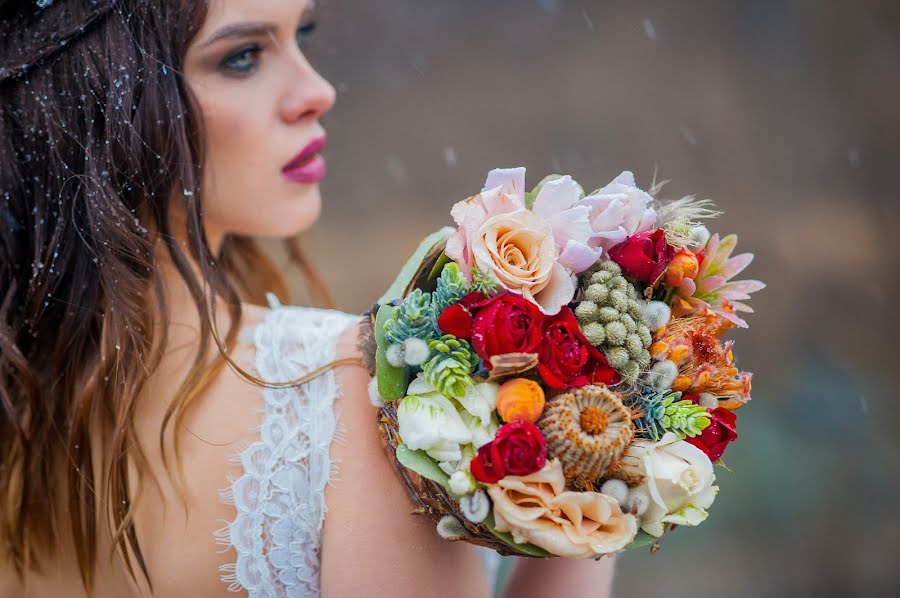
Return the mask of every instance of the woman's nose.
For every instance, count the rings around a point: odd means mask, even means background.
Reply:
[[[296,61],[292,61],[288,76],[290,81],[287,92],[283,99],[281,109],[283,120],[290,124],[302,119],[316,120],[329,111],[335,103],[336,97],[335,88],[311,66],[302,54]]]

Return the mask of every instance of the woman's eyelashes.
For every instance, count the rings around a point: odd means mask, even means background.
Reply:
[[[259,60],[259,56],[262,51],[262,47],[258,45],[253,45],[244,48],[228,56],[222,63],[221,67],[232,74],[244,75],[252,71],[256,66]]]
[[[317,21],[310,21],[310,22],[298,28],[296,35],[296,40],[298,47],[302,48],[305,38],[309,37],[315,32],[317,25]]]
[[[260,44],[254,44],[245,47],[231,54],[222,61],[221,68],[231,75],[242,76],[246,76],[257,68],[264,49]],[[307,24],[302,26],[296,31],[295,40],[298,48],[303,48],[306,39],[312,35],[316,29],[317,25],[317,21],[312,21]]]

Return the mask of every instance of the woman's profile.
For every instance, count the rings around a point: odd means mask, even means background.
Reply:
[[[488,596],[491,592],[475,546],[442,541],[427,518],[410,516],[413,507],[385,455],[355,342],[360,317],[329,308],[280,305],[285,283],[253,238],[279,238],[323,305],[328,297],[293,238],[314,224],[322,207],[318,183],[325,175],[325,131],[320,120],[334,106],[335,89],[316,72],[303,54],[303,43],[316,27],[311,0],[0,0],[0,556],[0,596],[214,596],[237,592],[252,596]],[[521,597],[547,595],[549,578],[556,594],[602,596],[611,583],[611,563],[521,562],[513,570],[508,590]]]

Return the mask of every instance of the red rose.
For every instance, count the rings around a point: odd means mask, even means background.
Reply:
[[[604,355],[585,338],[579,328],[577,320],[569,307],[563,306],[558,314],[547,319],[544,328],[538,367],[539,373],[546,384],[555,389],[584,386],[589,384],[600,383],[609,385],[620,381],[620,376],[609,364]]]
[[[714,462],[722,456],[728,444],[737,438],[736,425],[736,413],[723,407],[718,407],[714,409],[707,409],[711,420],[710,425],[698,436],[684,439],[701,450]]]
[[[446,307],[437,319],[438,326],[443,333],[448,334],[452,334],[458,338],[469,339],[472,327],[472,316],[468,309],[460,303],[457,303]]]
[[[487,295],[477,291],[473,291],[466,294],[458,303],[448,306],[439,316],[437,320],[438,326],[443,333],[448,334],[452,334],[458,338],[469,339],[472,327],[472,307],[481,304],[487,300]]]
[[[467,308],[471,308],[474,306],[480,305],[486,302],[490,297],[479,291],[470,291],[463,296],[459,303]]]
[[[505,292],[496,296],[470,305],[469,309],[475,314],[472,327],[471,338],[472,345],[476,352],[483,360],[485,368],[491,369],[490,356],[516,352],[537,353],[541,340],[544,317],[537,306],[520,295]]]
[[[501,426],[497,431],[493,440],[482,446],[470,465],[470,471],[477,480],[486,483],[495,483],[507,475],[524,476],[538,471],[545,465],[547,452],[546,442],[539,428],[530,422],[517,420]]]
[[[613,247],[609,251],[610,258],[621,267],[625,275],[646,283],[653,283],[664,271],[668,263],[674,255],[674,248],[666,243],[665,234],[661,228],[651,232],[646,232],[634,235]]]

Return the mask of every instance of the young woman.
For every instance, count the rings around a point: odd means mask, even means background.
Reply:
[[[265,305],[265,292],[284,289],[274,269],[250,239],[261,236],[290,239],[316,222],[321,204],[317,183],[325,175],[323,115],[334,105],[334,89],[307,63],[302,46],[315,27],[311,3],[301,0],[0,0],[0,596],[213,596],[236,590],[255,596],[488,596],[488,584],[473,545],[441,541],[428,519],[412,515],[405,491],[384,454],[366,389],[368,378],[355,347],[359,317],[329,309]],[[611,563],[526,560],[517,565],[509,583],[516,596],[602,595],[610,589]],[[319,291],[312,268],[291,242],[288,253]]]

